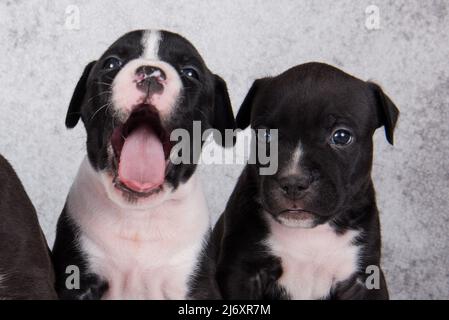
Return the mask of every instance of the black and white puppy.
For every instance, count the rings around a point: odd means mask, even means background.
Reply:
[[[174,129],[182,128],[188,131],[193,144],[193,121],[201,121],[202,131],[213,127],[223,133],[226,128],[234,129],[235,123],[225,82],[209,70],[197,50],[182,36],[165,31],[151,30],[140,30],[127,33],[110,46],[100,59],[89,63],[77,85],[67,113],[66,126],[72,129],[82,118],[87,132],[87,157],[82,164],[69,194],[57,227],[57,235],[53,251],[58,293],[62,299],[178,299],[190,298],[188,294],[205,238],[210,230],[209,214],[199,179],[195,173],[195,160],[199,155],[192,151],[189,163],[174,164],[169,156],[176,141],[171,141],[170,135]],[[72,265],[79,268],[81,277],[79,290],[67,283],[67,267]]]
[[[54,287],[54,274],[47,244],[39,224],[35,209],[14,170],[6,160],[0,155],[0,300],[9,299],[56,299],[57,297]]]
[[[237,127],[244,128],[251,124],[253,129],[278,129],[278,169],[275,175],[259,175],[260,164],[247,165],[240,177],[224,213],[214,229],[214,247],[218,248],[216,278],[224,299],[388,299],[388,292],[384,277],[380,268],[381,242],[379,219],[371,173],[373,150],[372,134],[378,128],[384,125],[388,142],[393,143],[393,132],[398,116],[398,109],[376,84],[359,80],[329,65],[318,63],[309,63],[292,68],[276,77],[256,80],[245,99],[237,116]],[[256,136],[270,144],[270,134]],[[369,286],[364,285],[369,275],[375,276]]]

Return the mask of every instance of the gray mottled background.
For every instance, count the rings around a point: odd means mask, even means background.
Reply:
[[[85,134],[81,125],[69,132],[64,126],[64,117],[72,92],[85,64],[96,58],[120,35],[135,28],[163,28],[182,33],[195,44],[213,71],[223,76],[228,83],[232,101],[236,111],[253,79],[267,75],[274,75],[294,65],[310,61],[323,61],[337,66],[361,78],[379,82],[402,111],[394,148],[388,145],[381,131],[376,134],[376,151],[373,174],[378,193],[384,241],[384,266],[393,299],[449,298],[449,214],[448,210],[449,150],[449,1],[386,1],[382,0],[340,1],[285,1],[143,1],[139,0],[117,1],[84,1],[2,0],[0,4],[0,152],[9,159],[18,172],[39,213],[39,217],[50,244],[54,240],[55,224],[83,154]],[[241,166],[210,166],[201,168],[211,209],[215,216],[221,211],[239,173]],[[380,30],[367,30],[365,9],[372,3],[380,8]],[[65,27],[67,5],[76,4],[80,11],[80,30],[70,30]]]

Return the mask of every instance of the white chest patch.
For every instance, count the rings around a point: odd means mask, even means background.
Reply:
[[[281,225],[269,217],[269,225],[272,233],[266,243],[270,249],[272,254],[280,258],[282,262],[283,273],[278,283],[285,289],[292,299],[301,300],[323,299],[327,297],[334,286],[339,282],[347,279],[358,270],[358,260],[360,247],[354,245],[354,241],[359,233],[358,231],[348,231],[340,236],[327,224],[318,226],[312,229],[290,228]]]
[[[70,214],[81,228],[80,245],[87,258],[90,271],[108,280],[109,288],[103,299],[186,299],[189,281],[196,267],[205,236],[210,228],[209,216],[204,197],[199,182],[195,175],[168,198],[155,208],[142,210],[119,207],[108,198],[98,176],[85,160],[70,192],[67,203]]]

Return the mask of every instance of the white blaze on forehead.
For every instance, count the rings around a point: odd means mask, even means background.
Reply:
[[[161,32],[158,30],[149,30],[144,32],[144,34],[142,38],[142,45],[144,49],[142,56],[142,58],[146,59],[155,60],[159,60],[158,54],[161,38]]]
[[[182,90],[182,82],[178,73],[174,67],[165,61],[162,61],[158,55],[159,49],[162,43],[162,36],[160,31],[156,30],[144,31],[140,42],[143,48],[143,51],[140,57],[127,62],[125,66],[118,72],[112,84],[112,105],[117,117],[124,122],[132,111],[134,106],[145,103],[154,105],[159,112],[163,120],[168,117],[176,104],[179,96]],[[146,93],[138,89],[136,85],[136,70],[142,66],[152,66],[161,69],[165,74],[166,78],[163,82],[164,88],[163,92],[155,93],[148,97]]]
[[[298,144],[288,164],[288,166],[286,170],[286,174],[295,174],[299,173],[300,169],[300,161],[303,153],[303,149],[301,143],[298,143]]]

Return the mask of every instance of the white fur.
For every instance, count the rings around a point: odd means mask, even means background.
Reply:
[[[285,173],[283,174],[290,175],[298,174],[300,170],[299,163],[301,159],[303,152],[302,146],[300,142],[292,155],[292,156],[288,165]]]
[[[189,277],[194,271],[205,236],[210,227],[209,216],[199,179],[194,175],[174,192],[166,191],[161,195],[154,195],[154,204],[151,208],[139,205],[124,207],[109,198],[104,186],[104,181],[93,169],[86,158],[82,164],[67,200],[68,212],[81,228],[79,240],[82,251],[86,253],[89,270],[107,279],[110,288],[104,298],[109,299],[186,299]]]
[[[151,60],[159,60],[158,52],[159,50],[159,46],[161,39],[161,34],[159,30],[150,30],[145,32],[143,37],[142,40],[142,46],[144,47],[144,51],[143,58]]]
[[[266,243],[272,254],[280,258],[282,262],[283,273],[278,283],[285,289],[292,299],[323,299],[327,297],[334,286],[339,282],[347,279],[358,270],[358,262],[360,247],[355,245],[354,242],[359,233],[358,231],[348,231],[339,236],[328,224],[320,225],[312,229],[292,228],[282,225],[268,217],[271,234]]]
[[[282,224],[287,227],[294,228],[311,228],[315,226],[315,223],[313,218],[302,219],[288,218],[282,215],[277,217],[278,221]]]
[[[120,70],[114,79],[112,85],[112,96],[111,100],[113,109],[121,120],[125,121],[136,105],[144,103],[148,103],[155,106],[163,120],[167,118],[176,104],[180,95],[182,88],[182,82],[178,73],[173,66],[159,58],[158,53],[161,42],[160,31],[147,31],[142,38],[142,44],[144,48],[142,55],[138,58],[130,61]],[[162,83],[164,87],[162,92],[151,95],[151,97],[147,97],[145,93],[139,90],[136,85],[137,78],[136,73],[137,68],[145,65],[157,67],[163,70],[167,78]]]

